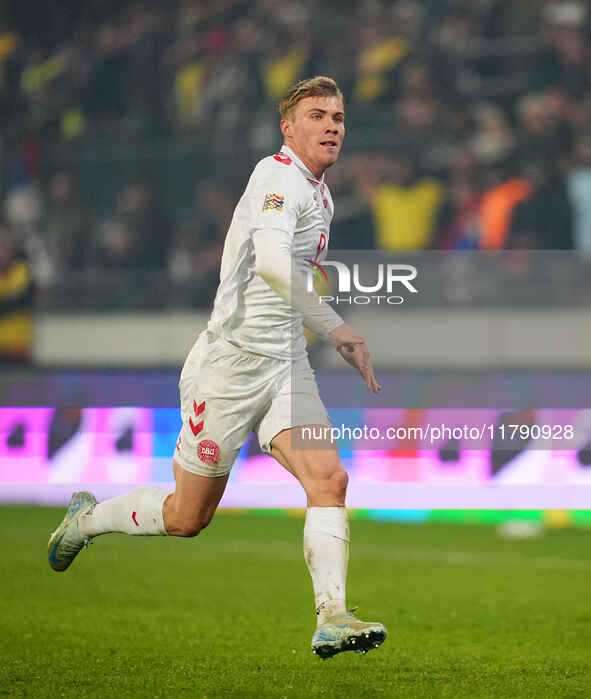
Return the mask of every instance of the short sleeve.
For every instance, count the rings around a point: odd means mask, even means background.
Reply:
[[[263,229],[276,229],[284,231],[293,237],[300,209],[296,173],[293,164],[287,165],[279,161],[267,160],[259,164],[253,178],[249,195],[252,211],[252,230]]]

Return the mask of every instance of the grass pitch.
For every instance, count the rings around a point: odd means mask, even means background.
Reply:
[[[435,524],[405,525],[353,519],[348,597],[350,605],[359,605],[360,618],[383,621],[391,634],[383,646],[365,656],[346,653],[324,662],[313,656],[309,646],[315,623],[311,585],[301,551],[302,518],[219,513],[208,530],[195,539],[147,538],[112,535],[98,538],[64,574],[50,571],[46,559],[47,537],[64,515],[63,508],[0,507],[0,550],[2,565],[0,608],[0,695],[7,696],[53,697],[348,697],[591,697],[591,531],[550,531],[537,540],[500,540],[491,527]]]

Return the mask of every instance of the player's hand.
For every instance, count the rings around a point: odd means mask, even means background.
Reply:
[[[367,389],[375,393],[381,391],[381,386],[376,380],[368,348],[364,338],[354,331],[351,327],[346,324],[342,324],[330,333],[337,346],[337,350],[341,355],[349,364],[358,369],[366,385]]]

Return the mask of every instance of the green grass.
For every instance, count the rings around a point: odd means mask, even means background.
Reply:
[[[66,573],[53,573],[46,563],[46,542],[64,510],[28,507],[0,507],[0,551],[2,562],[0,613],[0,695],[40,697],[348,697],[591,697],[591,533],[582,530],[550,531],[537,540],[500,540],[491,527],[437,524],[407,525],[353,519],[351,561],[348,590],[349,603],[359,605],[361,618],[381,620],[391,634],[383,647],[364,656],[346,653],[324,662],[314,657],[309,647],[315,621],[311,585],[301,552],[301,518],[219,513],[210,528],[196,539],[146,538],[112,535],[99,538]]]

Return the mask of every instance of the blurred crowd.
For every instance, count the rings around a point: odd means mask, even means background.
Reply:
[[[199,278],[202,292],[193,302],[207,306],[215,286],[220,254],[230,216],[255,160],[280,146],[276,103],[296,79],[321,74],[333,76],[345,92],[348,134],[340,161],[326,175],[337,209],[330,241],[333,248],[472,250],[533,249],[591,251],[591,7],[584,0],[327,0],[319,4],[308,0],[179,0],[175,2],[100,0],[29,5],[15,1],[4,3],[0,23],[0,111],[2,122],[2,231],[15,260],[28,258],[38,287],[103,273],[151,271],[179,283]],[[173,198],[164,182],[173,144],[199,142],[199,169],[185,165],[181,146],[175,167],[182,185]],[[109,180],[109,171],[132,173],[107,199],[87,174],[102,157],[102,181]],[[65,168],[56,155],[66,148],[71,155]],[[220,159],[235,176],[219,174]],[[75,155],[86,152],[93,143],[94,159]],[[154,143],[163,144],[158,157]]]

